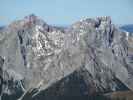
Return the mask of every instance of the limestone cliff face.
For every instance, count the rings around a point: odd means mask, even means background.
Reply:
[[[63,95],[69,95],[69,87],[71,83],[74,90],[74,85],[76,85],[79,92],[75,92],[71,95],[90,95],[96,93],[103,93],[113,91],[130,89],[133,90],[133,65],[128,62],[128,43],[126,39],[126,33],[120,31],[111,21],[110,17],[100,17],[93,19],[88,18],[75,23],[68,27],[67,28],[51,26],[47,24],[36,16],[30,15],[21,20],[13,22],[9,26],[5,27],[0,30],[0,56],[4,58],[3,73],[5,71],[3,79],[6,84],[3,84],[2,94],[3,100],[7,97],[14,98],[16,99],[20,97],[12,97],[18,94],[21,95],[26,91],[31,88],[39,88],[39,91],[35,98],[40,96],[40,100],[44,100],[41,97],[43,92],[43,98],[46,97],[46,94],[50,96]],[[54,87],[58,87],[59,91],[55,93],[56,89],[58,89]],[[81,91],[80,88],[84,88]],[[47,90],[50,88],[52,90]]]

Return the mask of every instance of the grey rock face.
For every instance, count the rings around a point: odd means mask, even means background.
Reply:
[[[2,99],[3,100],[12,100],[16,99],[20,97],[24,91],[23,92],[22,79],[19,77],[22,77],[18,75],[12,70],[4,70],[3,66],[4,62],[4,59],[0,57],[0,100]]]
[[[75,23],[67,28],[61,28],[55,27],[48,25],[40,19],[33,15],[31,15],[26,17],[22,20],[17,21],[4,28],[0,33],[0,55],[5,58],[3,69],[6,73],[5,74],[4,80],[7,81],[11,80],[11,86],[9,82],[5,85],[6,89],[2,92],[9,96],[18,93],[22,94],[23,92],[27,91],[31,88],[38,88],[39,86],[39,91],[37,96],[41,97],[40,93],[43,93],[43,95],[46,95],[44,91],[48,89],[52,86],[59,86],[58,84],[67,84],[62,86],[59,90],[67,91],[66,87],[71,83],[73,84],[74,79],[79,82],[79,77],[83,82],[83,88],[90,88],[83,90],[81,94],[87,93],[89,94],[98,93],[96,92],[102,93],[110,91],[114,91],[126,89],[130,89],[133,90],[133,65],[128,63],[128,43],[126,39],[126,34],[115,27],[112,23],[110,17],[100,17],[93,19],[86,19]],[[75,79],[71,78],[74,74],[74,78]],[[70,81],[66,82],[70,78]],[[63,92],[65,96],[66,92]],[[56,83],[57,85],[52,85]],[[77,88],[79,88],[80,83]],[[59,91],[56,95],[60,93]],[[57,89],[52,90],[53,91]]]
[[[0,100],[1,100],[2,91],[3,83],[3,65],[4,61],[2,57],[0,57]]]

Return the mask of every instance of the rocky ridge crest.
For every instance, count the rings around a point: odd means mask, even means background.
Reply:
[[[31,88],[40,88],[38,94],[34,96],[33,100],[40,97],[40,100],[45,97],[47,98],[51,96],[64,95],[68,95],[72,96],[77,95],[91,95],[97,93],[103,93],[128,89],[133,90],[133,64],[129,63],[128,54],[128,43],[126,39],[126,33],[119,30],[111,21],[111,17],[100,17],[92,19],[90,18],[84,19],[78,22],[77,22],[66,28],[53,26],[47,24],[36,16],[35,15],[31,15],[26,17],[22,20],[16,21],[12,23],[8,26],[4,28],[0,31],[0,55],[4,60],[4,64],[2,68],[4,73],[2,76],[4,81],[1,85],[3,89],[2,90],[2,100],[5,100],[9,98],[12,100],[18,99],[23,93]],[[68,94],[71,90],[70,85],[72,86],[74,93]],[[56,92],[56,87],[58,87],[59,92]],[[77,92],[73,89],[77,88]]]

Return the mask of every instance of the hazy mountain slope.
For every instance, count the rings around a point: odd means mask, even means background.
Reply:
[[[133,24],[127,24],[129,25],[124,25],[120,27],[122,29],[128,32],[133,33]]]

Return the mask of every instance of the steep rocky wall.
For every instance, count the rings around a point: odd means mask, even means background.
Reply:
[[[77,75],[76,73],[77,80],[82,76],[81,80],[83,80],[87,88],[93,88],[89,90],[98,93],[103,93],[112,91],[116,91],[125,89],[129,89],[133,90],[133,65],[128,62],[128,43],[126,39],[126,33],[120,31],[111,21],[111,17],[100,17],[93,19],[90,18],[79,21],[66,28],[51,26],[47,24],[36,16],[31,15],[26,17],[22,20],[16,21],[12,23],[8,26],[4,28],[0,31],[0,55],[5,58],[4,64],[3,68],[5,73],[4,76],[5,83],[4,88],[5,88],[3,92],[6,96],[3,97],[14,99],[10,98],[17,95],[19,96],[23,94],[22,93],[27,91],[31,88],[39,88],[39,90],[45,91],[45,89],[49,89],[53,84],[60,82],[64,77],[68,77],[76,71],[80,72],[84,69],[87,74],[81,73],[84,75]],[[74,81],[71,79],[70,83]],[[66,85],[65,84],[64,89]]]

